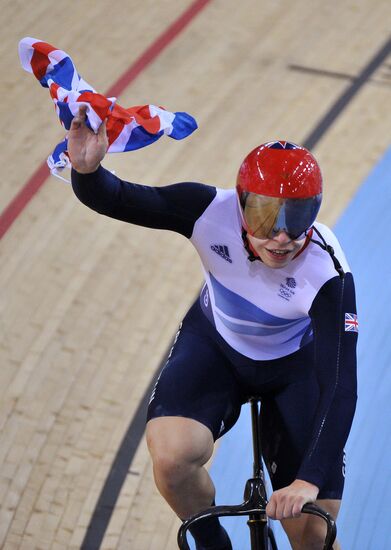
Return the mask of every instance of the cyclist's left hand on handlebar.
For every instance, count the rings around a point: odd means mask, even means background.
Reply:
[[[304,504],[315,501],[319,491],[318,487],[306,481],[297,479],[290,485],[274,492],[271,496],[266,508],[266,513],[270,518],[280,520],[295,517],[299,517]]]

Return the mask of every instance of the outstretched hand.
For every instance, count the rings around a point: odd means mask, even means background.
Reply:
[[[288,518],[299,517],[304,504],[315,501],[319,491],[318,487],[305,481],[297,479],[290,485],[274,492],[271,496],[266,508],[266,513],[270,518],[279,520]]]
[[[98,168],[106,153],[108,146],[108,141],[106,131],[106,125],[104,121],[99,128],[97,135],[85,125],[87,106],[81,105],[78,113],[73,120],[68,135],[68,152],[73,168],[80,173],[92,173]]]

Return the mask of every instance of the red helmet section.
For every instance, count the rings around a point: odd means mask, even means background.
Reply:
[[[308,150],[295,144],[283,141],[277,141],[264,144],[251,151],[244,160],[239,170],[237,181],[237,190],[240,198],[243,191],[274,197],[289,198],[308,198],[320,194],[322,190],[322,177],[317,161]]]

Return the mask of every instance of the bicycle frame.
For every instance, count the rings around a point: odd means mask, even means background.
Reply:
[[[247,523],[250,531],[251,550],[278,550],[273,532],[269,526],[266,511],[267,499],[262,460],[261,437],[261,402],[259,397],[253,397],[249,399],[251,406],[252,436],[253,444],[253,477],[247,480],[244,492],[244,503],[237,505],[222,505],[212,507],[200,512],[183,522],[178,532],[178,545],[180,550],[190,550],[186,537],[187,530],[196,522],[211,517],[236,516],[249,516]],[[327,532],[323,550],[331,550],[336,537],[336,525],[334,519],[326,512],[314,504],[305,504],[301,512],[318,516],[325,520],[327,527]]]

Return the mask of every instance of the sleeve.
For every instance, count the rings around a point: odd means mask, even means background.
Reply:
[[[72,185],[74,192],[81,202],[97,212],[122,221],[151,228],[172,230],[190,238],[192,234],[195,223],[216,196],[216,187],[191,182],[179,183],[162,187],[151,187],[128,182],[122,180],[100,166],[96,172],[89,174],[80,174],[72,169]]]
[[[328,472],[343,450],[349,434],[355,411],[357,396],[356,352],[357,338],[358,334],[355,326],[356,314],[355,288],[352,273],[347,273],[343,279],[336,277],[325,283],[314,300],[310,312],[314,332],[316,373],[319,385],[320,397],[314,421],[311,441],[298,473],[297,477],[310,482],[321,488],[327,479]],[[353,325],[346,326],[346,314],[350,314],[349,318],[354,320]]]

